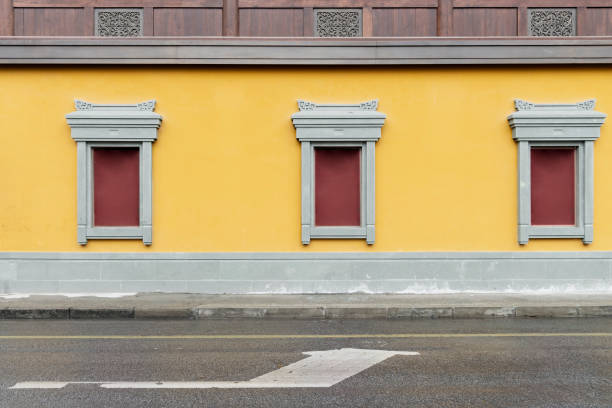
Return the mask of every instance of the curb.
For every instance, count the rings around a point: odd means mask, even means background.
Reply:
[[[0,309],[0,320],[41,319],[138,319],[142,320],[153,319],[199,320],[214,319],[300,319],[304,320],[351,319],[416,320],[425,319],[479,319],[502,318],[572,318],[595,317],[612,317],[612,306],[564,306],[468,307],[464,306],[450,307],[424,307],[414,308],[403,306],[369,307],[355,306],[311,306],[251,307],[237,306],[233,307],[200,306],[193,308],[158,308],[146,307],[124,308],[64,308],[42,309],[20,309],[14,308]]]

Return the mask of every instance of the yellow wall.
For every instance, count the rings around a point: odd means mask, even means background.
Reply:
[[[612,250],[612,132],[606,123],[595,146],[595,204],[594,243],[585,247],[579,239],[533,240],[523,248],[516,243],[516,146],[505,117],[512,112],[514,97],[537,102],[573,102],[597,97],[596,111],[612,114],[612,68],[382,68],[294,69],[272,68],[57,68],[7,68],[0,70],[0,251],[409,251]],[[91,241],[83,248],[76,243],[76,148],[64,115],[73,110],[74,98],[101,103],[132,103],[154,98],[158,101],[156,111],[164,117],[157,142],[153,146],[153,245],[147,248],[139,241]],[[300,244],[300,148],[289,116],[297,110],[296,98],[332,103],[380,99],[379,110],[388,115],[376,152],[376,244],[370,247],[360,240],[314,240],[308,247]]]

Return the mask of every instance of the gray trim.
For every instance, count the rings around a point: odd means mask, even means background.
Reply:
[[[311,235],[310,227],[312,223],[313,214],[311,214],[311,203],[315,201],[312,195],[312,183],[311,175],[313,166],[311,162],[312,156],[311,151],[312,149],[310,141],[303,141],[301,144],[301,223],[302,225],[301,234],[302,244],[307,245],[310,243]]]
[[[366,228],[366,242],[372,245],[375,241],[375,141],[367,141],[365,151],[366,158],[365,160],[366,164],[365,169],[365,196],[366,204],[365,202],[366,222],[365,220]]]
[[[145,152],[143,148],[145,143],[151,144],[151,142],[119,142],[111,143],[106,141],[103,143],[91,142],[87,143],[86,169],[87,175],[87,184],[86,188],[87,194],[87,199],[86,203],[87,211],[87,219],[85,240],[84,244],[86,244],[88,239],[142,239],[145,244],[149,245],[151,242],[145,242],[144,232],[145,218],[145,209],[150,209],[151,203],[150,193],[147,197],[144,190],[146,185],[151,183],[151,174],[144,174],[144,168],[149,166],[152,159],[151,152]],[[139,214],[140,226],[136,227],[96,227],[94,223],[93,200],[94,189],[93,160],[93,149],[101,147],[119,148],[124,147],[135,147],[139,149],[140,184],[139,188],[140,196],[140,205]]]
[[[140,239],[143,235],[143,231],[142,227],[98,227],[92,226],[87,228],[87,239]]]
[[[529,232],[528,230],[531,225],[531,212],[530,208],[531,196],[531,192],[530,183],[526,183],[523,181],[531,179],[530,162],[530,150],[529,143],[525,141],[518,141],[518,153],[517,157],[518,161],[518,184],[517,189],[518,207],[518,242],[521,244],[526,244],[529,239]]]
[[[366,238],[366,231],[365,227],[352,226],[320,226],[310,225],[310,234],[311,238]]]
[[[403,260],[421,261],[428,260],[487,260],[494,261],[499,259],[508,260],[553,260],[557,259],[568,260],[612,260],[612,251],[597,251],[586,250],[580,251],[445,251],[387,252],[372,251],[368,252],[201,252],[46,252],[0,251],[0,261],[31,260],[40,260],[93,261],[97,260],[116,261],[132,261],[137,260],[158,261],[169,260],[192,261],[198,260],[219,261],[246,261],[267,260],[271,261],[288,260],[297,261],[320,260],[358,260],[362,261],[373,260],[381,261],[386,260],[392,261]],[[612,264],[610,271],[612,273]]]
[[[386,115],[377,111],[378,100],[367,101],[359,104],[320,104],[298,100],[299,112],[292,115],[292,121],[296,129],[296,137],[302,143],[301,152],[301,206],[302,210],[301,221],[301,237],[303,245],[309,245],[311,238],[342,239],[366,239],[367,244],[375,244],[375,143],[380,137]],[[347,226],[327,226],[323,227],[315,225],[315,193],[314,152],[317,147],[333,147],[360,147],[361,172],[360,197],[361,222],[359,227]]]
[[[152,245],[152,187],[152,142],[144,141],[141,147],[141,171],[140,186],[141,198],[140,202],[141,206],[140,218],[140,222],[142,230],[142,240],[145,245]]]
[[[65,116],[71,128],[71,136],[77,143],[77,240],[79,244],[86,245],[89,239],[141,239],[146,246],[152,244],[152,143],[157,137],[157,131],[162,119],[160,115],[153,112],[155,101],[148,101],[138,104],[119,105],[115,104],[94,104],[78,100],[75,103],[77,110]],[[136,227],[95,227],[93,216],[93,166],[92,149],[97,147],[135,147],[139,149],[140,171],[140,208],[139,213],[140,225]]]
[[[310,216],[308,230],[311,233],[309,238],[326,238],[330,239],[355,238],[366,238],[365,219],[366,208],[367,180],[365,177],[366,171],[370,166],[366,161],[366,145],[362,142],[346,142],[309,142],[310,150],[310,187],[310,191],[309,195],[310,199]],[[315,219],[315,185],[316,181],[314,165],[315,161],[315,149],[319,147],[355,147],[360,149],[360,214],[360,226],[347,226],[343,227],[339,226],[316,226]]]
[[[585,245],[593,242],[593,207],[594,203],[593,174],[593,144],[600,134],[600,128],[606,118],[605,114],[594,111],[595,100],[588,100],[575,104],[536,104],[519,99],[515,100],[516,112],[508,116],[508,121],[512,129],[513,139],[518,142],[518,244],[527,244],[530,238],[582,238]],[[531,151],[532,147],[575,147],[577,151],[576,188],[576,226],[531,226]]]
[[[583,219],[584,232],[583,241],[586,245],[592,243],[593,239],[594,197],[594,143],[591,141],[584,141],[584,153],[582,166],[581,168],[584,175],[582,179],[583,183],[584,194]]]
[[[149,292],[154,291],[204,293],[343,293],[352,292],[392,293],[469,292],[497,292],[535,290],[546,290],[551,292],[586,291],[612,293],[612,252],[371,252],[337,253],[333,252],[223,253],[89,253],[57,253],[0,252],[0,293]]]
[[[0,64],[149,64],[302,65],[375,65],[520,64],[612,64],[612,38],[596,38],[546,39],[542,38],[450,39],[438,38],[416,39],[359,39],[327,40],[230,38],[226,39],[196,38],[179,39],[175,38],[72,38],[2,37],[0,41]]]
[[[77,240],[79,244],[84,245],[87,243],[88,206],[89,199],[88,190],[89,181],[88,172],[88,162],[87,143],[83,141],[77,141]]]

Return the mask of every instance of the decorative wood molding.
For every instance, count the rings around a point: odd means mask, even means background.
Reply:
[[[181,7],[192,8],[194,7],[219,8],[223,7],[223,0],[134,0],[130,1],[122,0],[15,0],[12,7],[19,8],[35,8],[39,7],[44,8],[83,7],[120,8],[165,7]]]
[[[294,8],[310,7],[317,8],[352,8],[375,7],[386,7],[390,8],[401,7],[437,7],[437,0],[239,0],[239,8],[285,8],[289,7]]]

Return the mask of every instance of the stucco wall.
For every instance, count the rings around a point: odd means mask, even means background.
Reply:
[[[612,186],[607,180],[612,171],[612,136],[607,123],[601,128],[601,137],[595,144],[595,197],[594,242],[586,247],[579,239],[532,240],[525,246],[517,245],[516,145],[505,117],[513,111],[514,97],[537,102],[574,102],[595,97],[597,111],[612,114],[612,68],[561,67],[477,68],[152,68],[77,67],[1,68],[0,74],[0,251],[186,252],[465,251],[611,251],[612,247]],[[64,115],[74,109],[74,98],[103,103],[128,103],[157,99],[156,111],[164,117],[153,151],[153,244],[146,248],[141,241],[91,241],[83,248],[76,243],[76,148]],[[358,102],[378,97],[380,111],[388,115],[376,148],[376,243],[370,247],[362,240],[314,240],[307,247],[300,244],[300,146],[289,116],[297,110],[296,98],[325,103]]]

